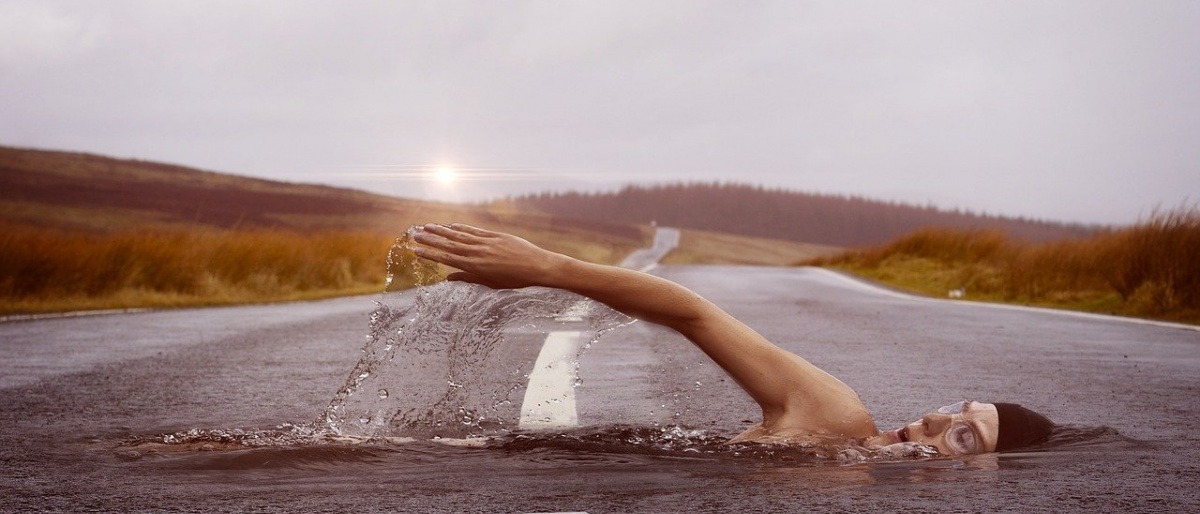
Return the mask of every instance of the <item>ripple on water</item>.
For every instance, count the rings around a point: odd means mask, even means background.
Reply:
[[[361,437],[336,435],[318,426],[285,425],[273,430],[246,431],[241,430],[195,429],[168,434],[132,438],[117,446],[113,454],[122,461],[163,460],[175,467],[198,470],[280,468],[302,469],[345,463],[420,462],[444,460],[472,452],[484,452],[496,457],[544,465],[557,466],[586,463],[617,464],[657,459],[697,459],[715,462],[731,460],[772,464],[849,464],[872,461],[926,459],[937,456],[932,449],[915,445],[888,449],[750,443],[728,444],[728,438],[705,431],[676,426],[654,427],[618,426],[585,428],[559,432],[512,433],[487,437],[418,439],[390,436]]]

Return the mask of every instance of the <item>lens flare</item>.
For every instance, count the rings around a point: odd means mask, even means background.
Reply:
[[[441,184],[446,185],[450,185],[457,181],[458,175],[454,169],[449,167],[444,166],[439,168],[435,171],[434,176],[435,180]]]

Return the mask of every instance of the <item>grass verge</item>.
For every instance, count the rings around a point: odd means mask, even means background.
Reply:
[[[330,232],[306,233],[261,229],[237,231],[209,229],[161,229],[98,234],[14,225],[0,226],[0,299],[0,314],[36,313],[99,309],[225,305],[301,300],[377,292],[383,290],[386,273],[385,259],[394,237],[368,232]]]
[[[1193,207],[1153,213],[1149,219],[1125,229],[1111,231],[1083,239],[1038,244],[1015,241],[998,232],[933,229],[919,230],[878,248],[846,252],[840,255],[801,263],[836,268],[901,289],[925,295],[1039,306],[1200,324],[1200,209]]]
[[[309,300],[411,288],[419,274],[436,275],[447,271],[424,261],[418,263],[410,252],[389,252],[397,237],[372,231],[306,231],[267,229],[229,230],[203,227],[179,228],[156,226],[116,232],[96,232],[0,222],[0,315],[31,314],[87,310],[212,306]],[[641,245],[643,241],[547,225],[515,230],[543,247],[595,262],[611,263]],[[398,260],[397,269],[414,271],[396,274],[392,283],[387,284],[388,259]]]

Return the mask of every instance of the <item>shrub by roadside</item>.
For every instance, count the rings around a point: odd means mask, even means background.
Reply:
[[[385,257],[394,238],[370,232],[330,232],[304,233],[276,230],[158,229],[100,234],[0,224],[0,296],[4,301],[0,313],[45,312],[84,309],[229,304],[307,299],[381,291],[386,275]]]
[[[1194,207],[1154,213],[1146,220],[1128,228],[1106,232],[1083,239],[1034,244],[1013,240],[998,232],[927,229],[916,231],[878,248],[854,251],[804,264],[835,267],[885,283],[929,295],[1028,304],[1200,323],[1200,209]]]

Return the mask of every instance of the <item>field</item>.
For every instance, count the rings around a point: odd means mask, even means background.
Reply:
[[[262,180],[157,163],[77,153],[0,147],[0,276],[0,314],[119,308],[211,305],[283,301],[377,292],[383,288],[389,246],[412,223],[459,222],[515,233],[549,249],[592,262],[615,263],[649,242],[653,228],[602,217],[587,222],[520,207],[515,202],[463,205],[395,198],[340,188]],[[876,249],[840,253],[838,247],[693,229],[684,229],[679,248],[663,259],[666,264],[728,264],[785,265],[800,262],[834,266],[896,286],[931,295],[1030,304],[1200,323],[1200,278],[1200,215],[1195,208],[1157,214],[1133,228],[1112,231],[1074,230],[1051,242],[1032,243],[1007,237],[1007,232],[954,229],[920,229]],[[722,211],[722,218],[776,219],[730,208]],[[953,224],[954,218],[933,218],[925,221]]]
[[[29,313],[53,311],[194,305],[209,305],[309,299],[348,294],[377,292],[383,289],[384,259],[392,239],[368,232],[326,232],[306,234],[276,230],[229,231],[210,229],[137,231],[101,234],[34,228],[9,225],[0,230],[0,251],[5,257],[0,263],[0,297],[5,299],[0,313]]]
[[[925,295],[1043,306],[1192,323],[1200,323],[1200,209],[1192,207],[1157,213],[1133,227],[1105,232],[1085,238],[1043,243],[1019,242],[997,232],[923,229],[874,249],[848,252],[835,257],[812,260],[803,263],[834,267],[893,286]]]
[[[635,225],[561,220],[542,214],[505,209],[394,198],[347,189],[262,180],[165,164],[76,153],[0,147],[0,308],[2,314],[120,308],[213,305],[295,300],[382,291],[385,279],[388,250],[395,238],[415,223],[463,222],[515,233],[554,250],[596,262],[616,262],[648,241],[648,231]]]

